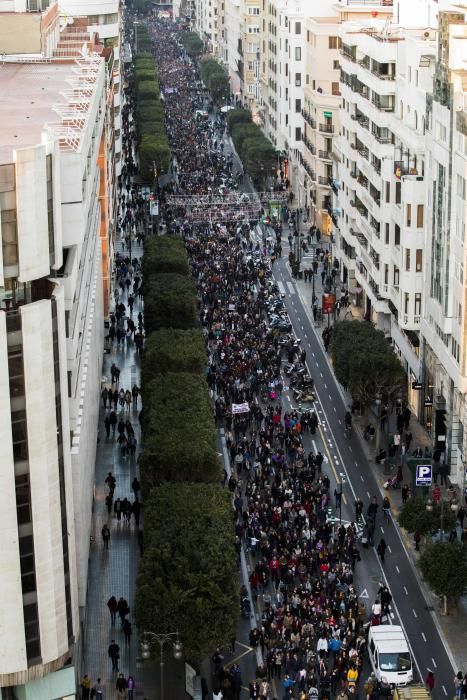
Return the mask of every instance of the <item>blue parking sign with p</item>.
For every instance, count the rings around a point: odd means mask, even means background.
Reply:
[[[425,465],[416,465],[416,486],[424,486],[432,484],[432,464]]]

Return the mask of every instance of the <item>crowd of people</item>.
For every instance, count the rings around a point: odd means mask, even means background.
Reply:
[[[286,697],[309,698],[352,693],[360,679],[365,642],[364,627],[366,617],[354,588],[354,570],[361,558],[358,543],[359,528],[354,523],[338,526],[328,514],[332,504],[329,477],[323,471],[323,456],[313,449],[300,413],[284,410],[280,400],[282,359],[295,350],[268,326],[265,310],[268,298],[274,291],[269,259],[243,228],[227,221],[213,226],[208,222],[195,226],[174,216],[169,226],[179,231],[185,240],[199,294],[202,326],[208,351],[207,381],[214,397],[218,424],[225,428],[232,472],[225,477],[234,499],[237,546],[247,545],[253,565],[249,583],[262,612],[260,622],[249,641],[262,649],[264,661],[249,684],[250,698],[272,699],[274,682]],[[151,26],[171,145],[177,191],[202,194],[217,184],[216,174],[225,161],[223,137],[225,130],[222,116],[213,112],[209,122],[194,119],[195,112],[209,105],[209,99],[202,86],[197,69],[185,53],[171,23],[159,21]],[[239,700],[241,689],[240,668],[223,666],[216,654],[213,697]],[[232,414],[231,405],[247,406],[245,412]],[[369,696],[376,685],[370,677],[367,688]],[[276,401],[270,402],[271,387],[275,389]]]

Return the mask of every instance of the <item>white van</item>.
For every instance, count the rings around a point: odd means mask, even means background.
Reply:
[[[369,627],[368,646],[370,661],[378,682],[384,678],[387,682],[396,686],[405,686],[413,680],[413,666],[409,646],[402,627],[394,625],[378,625]]]

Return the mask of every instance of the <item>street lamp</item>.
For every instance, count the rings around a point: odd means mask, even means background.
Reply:
[[[173,656],[175,660],[181,660],[183,656],[183,646],[180,641],[178,632],[160,633],[156,633],[149,631],[143,631],[143,640],[141,643],[142,659],[149,659],[151,655],[151,645],[157,642],[160,648],[160,695],[159,700],[163,700],[164,696],[164,648],[166,644],[172,644],[173,648]]]
[[[440,541],[443,542],[444,540],[444,503],[445,503],[444,499],[440,499]],[[428,499],[426,503],[426,509],[429,513],[433,511],[433,503],[431,499]],[[454,514],[457,510],[457,504],[454,502],[450,504],[450,509]]]
[[[375,401],[377,408],[377,415],[376,438],[376,453],[379,454],[380,444],[381,421],[381,395],[377,393]]]

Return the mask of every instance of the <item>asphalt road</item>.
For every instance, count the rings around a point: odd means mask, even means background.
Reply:
[[[435,673],[436,683],[434,696],[441,698],[452,695],[454,670],[431,613],[427,607],[417,579],[397,528],[392,520],[386,521],[383,517],[378,483],[360,442],[360,438],[354,433],[349,437],[344,436],[343,421],[347,407],[329,365],[323,348],[317,337],[315,329],[298,293],[286,295],[285,302],[295,333],[301,340],[301,347],[306,350],[308,368],[314,379],[318,401],[316,407],[320,421],[320,433],[334,480],[343,472],[347,478],[344,488],[343,518],[352,520],[354,516],[354,500],[357,495],[364,501],[364,514],[372,496],[376,495],[380,504],[375,535],[375,545],[383,536],[388,546],[384,567],[382,566],[375,549],[364,551],[358,573],[360,593],[368,593],[370,605],[375,597],[379,582],[383,578],[388,584],[393,597],[392,622],[403,626],[412,649],[418,674],[424,679],[429,669]],[[286,259],[282,258],[274,267],[274,277],[289,289],[296,286],[290,274]]]
[[[342,509],[342,520],[354,521],[354,501],[357,495],[364,501],[364,514],[372,497],[377,496],[380,505],[375,534],[375,545],[383,536],[388,546],[384,567],[380,561],[375,547],[361,551],[362,561],[357,564],[354,583],[361,602],[365,603],[369,612],[382,579],[386,582],[392,594],[391,623],[403,625],[415,661],[414,681],[425,680],[428,670],[434,671],[436,681],[433,697],[442,700],[453,693],[453,678],[458,669],[453,667],[448,652],[438,631],[435,617],[426,605],[417,576],[409,559],[399,532],[393,521],[384,519],[381,506],[382,500],[378,483],[358,437],[355,432],[348,438],[344,435],[343,420],[347,407],[330,367],[309,314],[305,309],[290,273],[285,256],[276,262],[273,271],[275,280],[283,284],[288,293],[284,299],[296,336],[301,339],[301,347],[306,350],[308,368],[314,379],[317,397],[316,408],[320,422],[319,429],[315,436],[304,435],[304,448],[319,450],[325,455],[324,469],[331,479],[331,495],[340,476],[345,475]],[[255,657],[251,652],[242,658],[245,667],[244,680],[253,678]],[[246,620],[239,625],[240,655],[246,650],[249,624]],[[292,394],[285,390],[283,400],[286,409],[295,405]],[[247,552],[242,563],[246,576],[252,563]],[[252,192],[251,183],[246,178],[241,191]],[[230,138],[224,138],[225,152],[232,151]],[[238,168],[239,162],[235,155],[234,163]],[[287,243],[282,247],[287,253]]]

